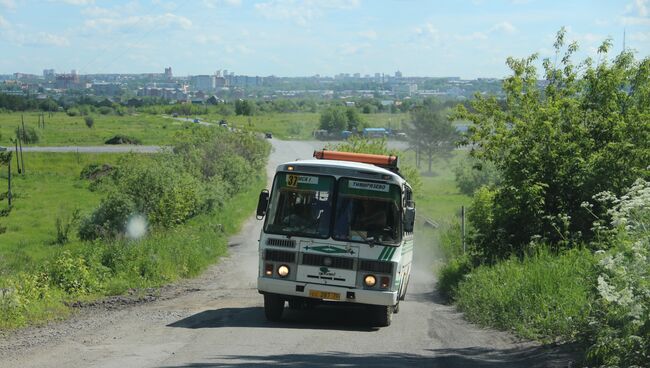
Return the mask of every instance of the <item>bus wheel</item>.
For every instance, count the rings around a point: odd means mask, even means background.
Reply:
[[[268,321],[277,321],[281,320],[282,315],[284,308],[285,301],[280,296],[273,294],[264,294],[264,305],[265,315]]]
[[[376,305],[371,307],[371,309],[374,325],[378,327],[385,327],[390,326],[392,319],[393,310],[393,306],[384,306]]]

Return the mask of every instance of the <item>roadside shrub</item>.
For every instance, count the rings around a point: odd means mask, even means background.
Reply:
[[[83,240],[106,239],[112,239],[117,237],[124,233],[127,220],[135,211],[135,205],[130,197],[118,192],[112,192],[106,199],[102,200],[100,205],[90,216],[85,218],[82,222],[79,229],[79,237]]]
[[[65,251],[50,264],[48,268],[49,275],[53,284],[70,294],[77,295],[90,293],[97,290],[99,285],[98,281],[88,265],[85,258],[73,255],[69,252]]]
[[[144,156],[130,155],[120,161],[118,167],[113,177],[117,190],[130,198],[138,212],[147,216],[148,220],[153,224],[166,227],[181,223],[201,210],[204,187],[200,180],[188,173],[184,168],[179,158],[168,153],[154,156]]]
[[[538,254],[526,257],[522,260],[514,257],[491,266],[484,265],[476,268],[459,283],[456,296],[458,306],[471,321],[505,330],[514,330],[519,335],[527,338],[555,340],[558,336],[567,341],[575,340],[576,336],[585,329],[593,300],[593,281],[595,274],[595,260],[590,251],[574,249],[556,256],[542,249]],[[458,273],[453,271],[461,267],[451,267],[452,280]]]
[[[99,106],[98,112],[103,115],[108,115],[113,113],[114,111],[111,107],[105,106],[101,106],[100,108]]]
[[[23,144],[31,144],[38,143],[40,139],[39,133],[35,128],[31,127],[26,127],[24,130],[22,127],[18,127],[15,129],[16,137],[20,138]]]
[[[94,118],[91,116],[85,116],[84,119],[85,123],[88,128],[92,128],[94,125]]]
[[[66,110],[66,114],[71,117],[77,116],[81,115],[81,113],[79,109],[75,107],[71,108],[69,108]]]
[[[469,257],[465,256],[450,259],[438,272],[437,288],[441,294],[446,300],[451,301],[455,300],[459,284],[470,272],[472,268]]]
[[[59,216],[55,219],[56,237],[54,241],[55,244],[62,245],[67,244],[70,238],[70,233],[74,225],[76,225],[80,218],[80,213],[79,209],[75,209],[69,216]]]
[[[13,328],[25,325],[34,312],[34,304],[41,302],[51,303],[52,294],[49,285],[49,279],[47,274],[41,273],[27,274],[29,273],[20,273],[12,277],[5,279],[0,279],[0,329],[5,328]]]

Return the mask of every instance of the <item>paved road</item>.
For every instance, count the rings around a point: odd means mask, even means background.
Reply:
[[[518,342],[509,334],[483,329],[466,322],[454,308],[441,303],[434,289],[434,282],[428,262],[416,263],[410,292],[389,328],[370,328],[363,309],[347,308],[329,305],[305,311],[288,311],[282,323],[268,323],[263,316],[262,298],[256,291],[257,243],[261,223],[251,218],[238,236],[230,239],[230,256],[208,270],[200,277],[163,290],[156,301],[124,307],[100,307],[82,311],[72,319],[51,327],[31,329],[0,340],[0,367],[209,367],[259,367],[274,366],[297,367],[305,366],[322,367],[556,367],[568,366],[564,354],[525,342]],[[316,142],[283,142],[272,140],[275,148],[269,163],[269,175],[277,164],[293,159],[310,157]],[[416,244],[416,260],[426,260],[427,252],[418,249]]]

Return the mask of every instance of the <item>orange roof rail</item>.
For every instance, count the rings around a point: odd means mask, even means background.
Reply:
[[[318,151],[314,151],[313,157],[319,159],[336,160],[357,162],[371,164],[396,172],[398,171],[397,162],[398,164],[398,157],[394,156],[360,153],[345,152],[325,150]]]

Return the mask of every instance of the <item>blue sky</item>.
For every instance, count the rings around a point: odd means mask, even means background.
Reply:
[[[114,73],[162,72],[165,66],[171,66],[175,75],[206,74],[225,69],[239,74],[288,76],[333,75],[339,73],[392,74],[398,69],[406,76],[502,77],[509,74],[504,62],[508,56],[523,57],[536,52],[542,57],[553,57],[552,45],[555,33],[563,26],[567,27],[569,40],[580,44],[580,57],[596,56],[595,50],[605,38],[612,37],[616,54],[622,49],[623,30],[626,29],[626,46],[637,51],[637,59],[650,55],[650,0],[591,1],[481,0],[458,1],[380,0],[148,0],[126,1],[76,0],[0,0],[0,74],[19,72],[41,74],[43,69],[52,68],[57,72]]]

